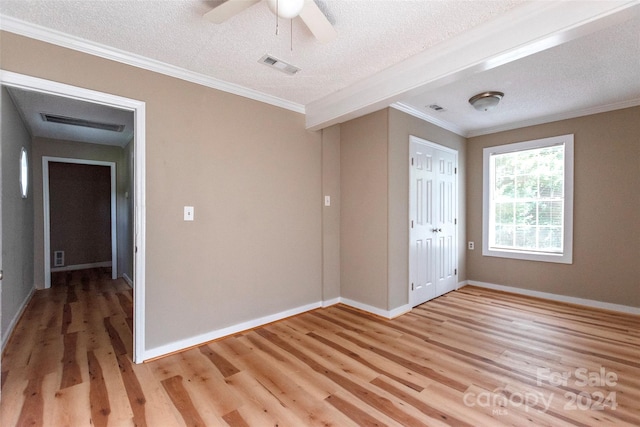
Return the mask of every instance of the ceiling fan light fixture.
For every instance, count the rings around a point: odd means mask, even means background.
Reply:
[[[272,12],[281,18],[286,19],[290,19],[294,18],[299,15],[304,7],[305,0],[267,0],[268,7]]]
[[[504,93],[496,91],[488,91],[476,95],[470,98],[469,102],[476,110],[481,111],[488,111],[493,109],[499,104],[500,100],[504,97]]]

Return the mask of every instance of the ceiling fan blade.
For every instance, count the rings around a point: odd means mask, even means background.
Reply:
[[[313,0],[306,0],[303,8],[299,15],[300,17],[316,38],[321,42],[325,43],[331,41],[337,37],[337,33],[326,17]]]
[[[209,21],[214,23],[219,24],[225,21],[260,1],[261,0],[227,0],[204,15],[204,18]]]

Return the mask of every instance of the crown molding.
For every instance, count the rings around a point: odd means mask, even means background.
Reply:
[[[142,56],[131,53],[67,34],[59,31],[53,30],[8,16],[0,14],[0,30],[16,34],[77,51],[176,78],[193,83],[229,93],[282,108],[305,115],[305,106],[235,84],[214,78]]]
[[[639,4],[638,0],[612,1],[570,2],[530,2],[507,13],[486,24],[475,27],[453,38],[432,47],[400,63],[346,88],[306,105],[306,127],[312,131],[367,114],[424,92],[465,78],[479,72],[494,68],[592,33],[626,19],[631,8]]]
[[[390,107],[395,109],[406,113],[412,116],[435,125],[439,127],[452,132],[462,137],[466,137],[466,134],[464,130],[458,126],[447,121],[436,118],[426,114],[423,112],[409,105],[405,104],[401,102],[396,102],[390,105]]]
[[[544,116],[536,118],[515,122],[493,127],[472,131],[463,136],[468,138],[491,134],[500,132],[532,126],[580,117],[602,113],[627,108],[635,107],[640,105],[640,97],[632,100],[573,111]]]

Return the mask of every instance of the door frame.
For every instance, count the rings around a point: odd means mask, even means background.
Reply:
[[[408,162],[409,168],[408,172],[409,178],[409,184],[411,179],[411,143],[416,142],[438,150],[444,151],[454,155],[455,159],[454,166],[456,169],[454,184],[455,198],[455,215],[456,223],[455,227],[454,240],[456,248],[454,252],[456,254],[455,261],[455,271],[459,269],[458,260],[459,244],[458,240],[459,222],[460,215],[459,208],[459,196],[458,192],[459,186],[458,162],[459,154],[458,150],[424,139],[414,135],[410,135],[408,143],[409,147],[409,157]],[[407,288],[409,305],[413,307],[411,283],[413,267],[411,253],[411,215],[412,195],[408,186],[407,190],[409,194],[408,201],[408,209],[407,226],[409,239],[408,252],[408,279]]]
[[[76,99],[130,111],[134,114],[134,248],[132,248],[134,255],[134,266],[133,291],[134,295],[133,314],[134,318],[133,333],[133,362],[142,363],[145,359],[145,302],[146,212],[145,183],[146,169],[145,145],[146,139],[146,106],[145,102],[39,78],[0,69],[0,84],[21,89],[41,92],[57,96]]]
[[[114,280],[118,278],[117,247],[117,231],[116,196],[116,163],[107,161],[99,161],[71,158],[63,158],[59,157],[43,156],[42,161],[43,195],[44,241],[44,289],[51,288],[51,258],[50,231],[51,231],[50,208],[49,163],[52,162],[110,167],[110,205],[111,257],[112,279]]]

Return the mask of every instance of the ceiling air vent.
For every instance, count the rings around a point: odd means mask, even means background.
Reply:
[[[118,132],[123,132],[125,125],[119,124],[115,124],[99,122],[76,118],[56,115],[52,114],[41,113],[41,116],[44,121],[54,123],[85,127],[109,131]]]
[[[294,75],[300,71],[301,69],[293,65],[287,63],[279,59],[267,54],[266,54],[257,62],[259,62],[283,72],[289,75]]]

